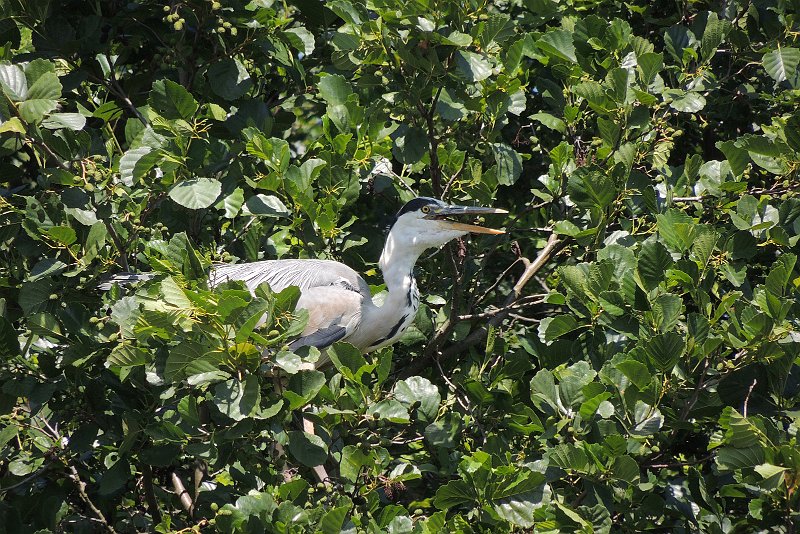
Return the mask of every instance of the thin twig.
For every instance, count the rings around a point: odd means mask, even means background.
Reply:
[[[751,393],[757,384],[757,379],[754,378],[749,388],[743,404],[743,409],[742,413],[743,417],[747,417],[748,405]]]
[[[462,353],[485,339],[488,334],[490,327],[497,327],[506,319],[513,309],[513,305],[517,302],[526,283],[544,267],[556,253],[562,249],[566,243],[557,234],[552,233],[545,246],[539,253],[535,260],[528,265],[511,292],[507,296],[499,312],[490,319],[487,324],[471,332],[466,338],[451,345],[439,353],[438,358],[446,359]],[[411,363],[399,373],[401,378],[415,375],[430,365],[430,360],[435,357],[438,350],[427,352]],[[437,343],[436,337],[430,343]]]
[[[93,503],[86,492],[86,483],[81,480],[77,470],[74,466],[70,465],[69,467],[70,473],[70,477],[76,484],[80,497],[103,525],[107,531],[113,534],[117,534],[115,530],[109,523],[101,511]]]

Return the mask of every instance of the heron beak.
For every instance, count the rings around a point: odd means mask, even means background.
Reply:
[[[440,208],[433,208],[430,214],[425,217],[428,219],[435,220],[443,229],[474,233],[497,235],[506,233],[502,230],[482,227],[477,225],[463,223],[455,221],[449,220],[448,217],[466,216],[473,216],[489,214],[505,214],[509,212],[503,209],[486,207],[474,207],[454,205]]]

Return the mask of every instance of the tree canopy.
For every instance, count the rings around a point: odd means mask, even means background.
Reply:
[[[98,1],[0,0],[0,522],[7,532],[585,532],[632,531],[795,532],[800,520],[800,316],[797,247],[800,231],[800,32],[797,0],[502,0],[283,0]],[[396,346],[364,355],[345,343],[332,346],[330,370],[300,369],[318,353],[292,353],[285,344],[305,326],[295,287],[276,294],[264,285],[252,294],[239,282],[208,288],[207,269],[212,263],[281,258],[337,258],[364,274],[377,298],[384,289],[377,265],[385,228],[400,205],[417,195],[508,209],[505,235],[459,240],[417,264],[423,303],[414,324]],[[101,292],[97,285],[120,271],[155,273],[151,281]],[[326,462],[332,484],[317,484],[309,468]],[[301,412],[315,422],[316,434],[302,431]]]

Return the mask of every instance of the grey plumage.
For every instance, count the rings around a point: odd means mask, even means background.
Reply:
[[[243,281],[251,292],[266,282],[275,293],[295,285],[302,291],[296,308],[308,310],[309,319],[301,336],[289,345],[295,350],[303,346],[312,346],[322,349],[339,340],[347,341],[363,352],[368,352],[394,343],[414,320],[419,304],[419,293],[413,275],[414,263],[426,249],[438,247],[468,232],[498,234],[502,231],[451,221],[445,217],[507,212],[498,209],[447,205],[435,199],[417,198],[407,203],[400,211],[388,235],[379,263],[388,292],[382,302],[373,301],[368,284],[358,273],[344,264],[332,260],[300,259],[268,260],[248,263],[214,265],[209,272],[209,285],[213,287],[229,280]],[[153,275],[131,275],[127,273],[114,278],[100,287],[107,289],[115,282],[127,283]],[[324,353],[317,366],[324,365],[328,360]]]

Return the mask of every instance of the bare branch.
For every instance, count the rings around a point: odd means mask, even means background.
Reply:
[[[545,246],[539,253],[535,260],[528,265],[505,300],[502,306],[494,316],[484,325],[472,331],[466,338],[451,345],[444,350],[440,352],[438,356],[440,360],[446,359],[462,353],[485,339],[490,327],[497,327],[506,319],[513,310],[515,304],[518,300],[524,287],[532,277],[538,273],[549,261],[553,256],[565,246],[565,241],[561,240],[557,234],[552,233]],[[437,349],[424,354],[416,360],[411,363],[399,373],[400,378],[416,375],[425,368],[429,367],[431,359],[436,356]],[[448,331],[456,323],[452,322],[448,326]]]
[[[174,491],[179,498],[181,504],[186,511],[191,516],[193,509],[193,502],[191,496],[180,479],[174,471],[171,474],[171,480]]]
[[[115,530],[106,519],[101,511],[93,503],[86,492],[86,483],[81,480],[77,470],[74,466],[70,465],[69,467],[70,475],[69,475],[77,487],[80,497],[109,533],[116,534]]]
[[[145,464],[142,469],[144,495],[147,503],[149,512],[153,520],[154,525],[157,525],[161,523],[162,519],[154,491],[152,474],[152,470],[149,465]]]

